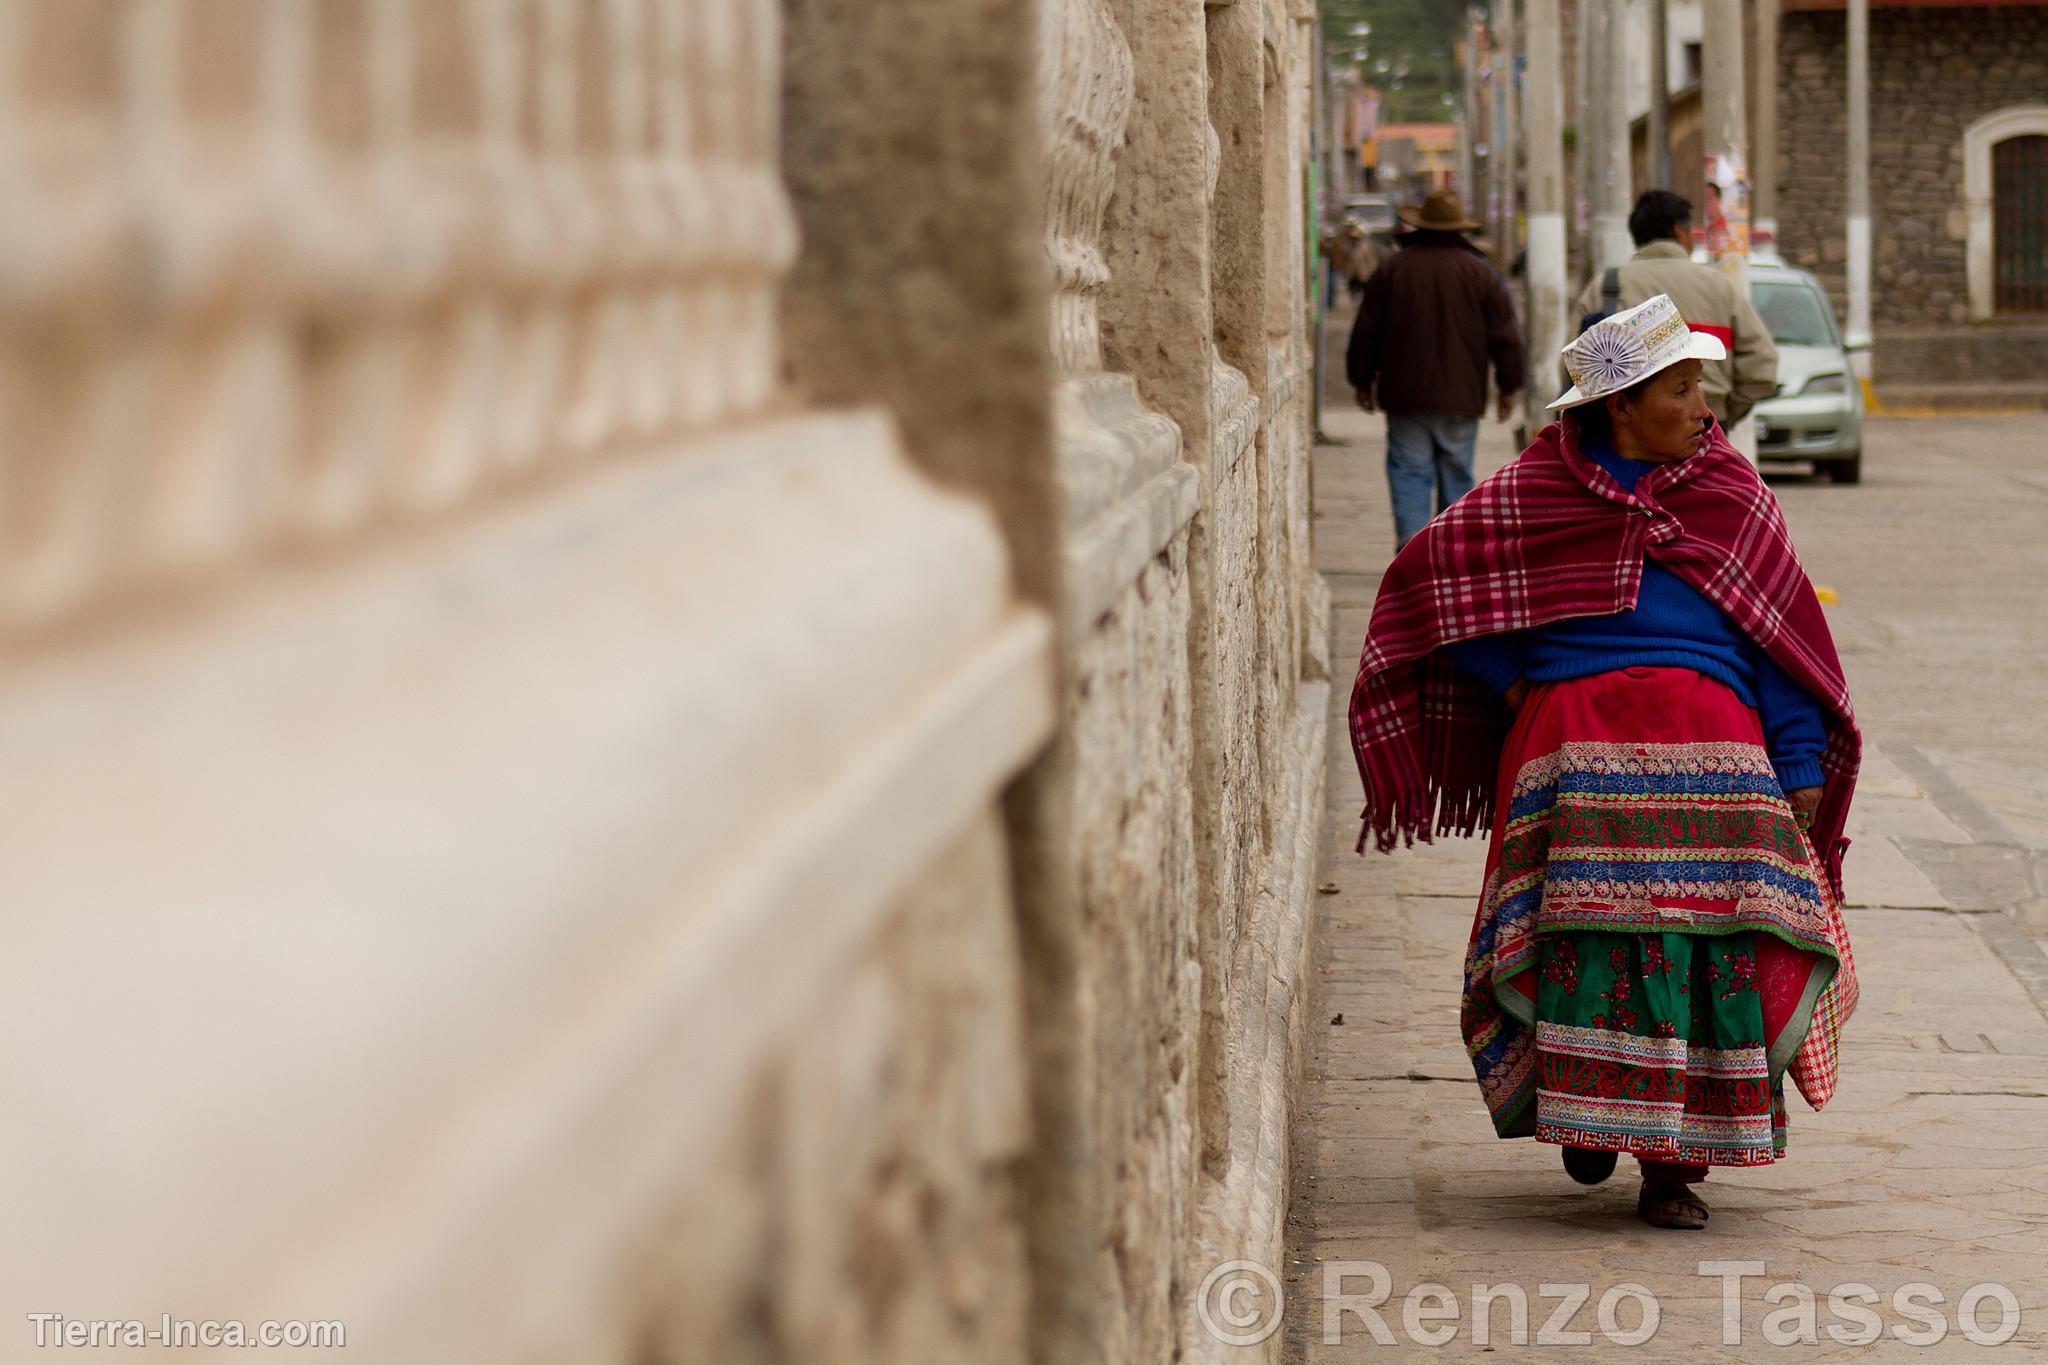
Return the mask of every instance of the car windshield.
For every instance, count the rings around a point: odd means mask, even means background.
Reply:
[[[1772,339],[1781,345],[1832,346],[1837,344],[1832,322],[1823,299],[1815,290],[1802,283],[1758,282],[1752,286],[1752,300]]]

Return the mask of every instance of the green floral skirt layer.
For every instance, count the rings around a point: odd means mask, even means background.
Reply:
[[[1716,936],[1585,931],[1540,935],[1534,1016],[1538,1064],[1534,1136],[1549,1143],[1618,1150],[1698,1164],[1760,1164],[1784,1153],[1786,1130],[1782,1071],[1770,1067],[1752,931]]]

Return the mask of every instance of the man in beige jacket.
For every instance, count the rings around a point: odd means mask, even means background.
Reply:
[[[1693,243],[1691,202],[1669,190],[1653,189],[1640,196],[1628,222],[1637,251],[1618,271],[1619,293],[1611,311],[1627,310],[1659,294],[1668,294],[1692,328],[1721,338],[1729,353],[1727,360],[1704,362],[1703,385],[1706,402],[1724,428],[1733,426],[1776,389],[1777,355],[1775,344],[1748,298],[1719,269],[1690,260]],[[1610,309],[1603,299],[1604,272],[1597,272],[1580,298],[1581,315]]]

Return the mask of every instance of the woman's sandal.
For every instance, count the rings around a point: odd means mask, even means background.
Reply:
[[[1683,1183],[1645,1183],[1639,1196],[1637,1215],[1651,1226],[1670,1229],[1697,1230],[1705,1227],[1710,1214],[1703,1200]]]
[[[1597,1185],[1610,1177],[1616,1168],[1618,1154],[1614,1151],[1567,1146],[1561,1148],[1564,1168],[1576,1182],[1585,1185]]]

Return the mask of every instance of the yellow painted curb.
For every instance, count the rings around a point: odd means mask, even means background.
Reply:
[[[2048,410],[2036,407],[1952,408],[1868,406],[1865,416],[1918,419],[1937,417],[2017,416],[2043,413]]]
[[[1865,415],[1903,418],[1988,416],[1995,415],[2022,415],[2047,411],[2039,406],[2006,406],[1963,408],[1940,408],[1928,406],[1888,406],[1879,399],[1869,378],[1865,377],[1859,380],[1863,396]]]

